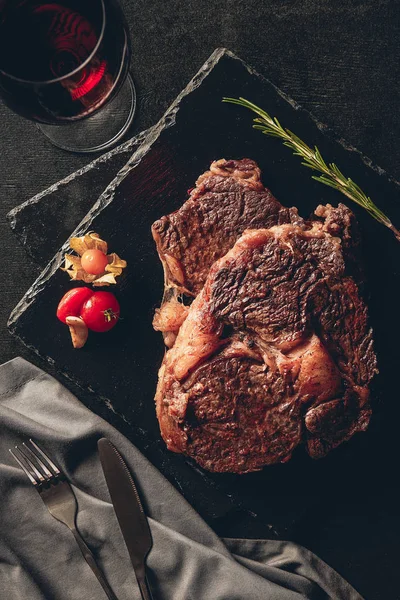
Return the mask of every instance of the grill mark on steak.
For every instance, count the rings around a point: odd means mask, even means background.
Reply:
[[[216,230],[207,226],[202,231],[210,245],[224,247],[224,253],[210,265],[210,253],[203,254],[204,244],[196,248],[197,233],[179,245],[179,219],[186,219],[189,200],[174,216],[175,225],[173,249],[180,248],[179,259],[186,286],[197,294],[179,328],[175,319],[173,347],[167,351],[160,371],[156,397],[156,408],[162,436],[170,450],[186,454],[210,471],[243,473],[258,470],[267,465],[289,460],[295,448],[303,443],[313,458],[320,458],[358,431],[365,431],[370,420],[369,383],[377,370],[366,306],[358,292],[364,278],[357,258],[359,250],[353,214],[345,205],[317,207],[315,220],[304,222],[295,210],[278,208],[272,203],[274,225],[266,227],[248,228],[232,242],[233,228],[229,229],[229,250],[223,237],[227,215],[217,238],[213,238]],[[247,162],[243,167],[243,183],[236,174],[242,191],[233,197],[240,205],[245,186],[262,194],[258,171]],[[200,188],[203,184],[220,186],[221,180],[210,182],[210,178],[221,177],[212,171],[200,177],[194,195],[198,192],[199,214],[210,204]],[[240,170],[239,161],[217,161],[214,165],[228,170],[224,184]],[[182,290],[167,268],[166,276],[172,291],[169,302],[176,300],[175,290]],[[191,279],[190,261],[200,263],[199,277]],[[167,235],[161,254],[170,250]]]

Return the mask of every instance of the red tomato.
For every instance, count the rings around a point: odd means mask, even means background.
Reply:
[[[90,249],[83,254],[81,258],[81,263],[82,267],[87,273],[95,275],[99,275],[103,273],[108,263],[107,257],[101,250],[97,249]]]
[[[108,331],[114,327],[119,319],[120,311],[120,307],[118,302],[114,295],[110,292],[102,291],[94,293],[83,305],[80,312],[81,317],[89,329],[98,332],[103,332]]]
[[[72,289],[65,294],[61,300],[58,306],[57,311],[57,315],[58,319],[64,323],[66,323],[66,318],[69,316],[80,316],[81,307],[94,293],[92,290],[86,287],[81,287]]]

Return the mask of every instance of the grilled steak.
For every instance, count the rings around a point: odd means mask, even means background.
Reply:
[[[255,162],[249,159],[235,160],[226,160],[222,159],[211,164],[210,170],[200,176],[187,201],[178,211],[160,219],[153,224],[152,232],[160,258],[164,266],[167,281],[188,294],[195,296],[202,288],[211,265],[231,248],[245,229],[255,229],[266,228],[281,223],[300,221],[296,208],[285,209],[262,184],[260,180],[260,171]]]
[[[372,346],[372,333],[367,320],[367,309],[357,289],[361,276],[354,258],[354,217],[347,207],[318,207],[314,221],[303,222],[293,210],[284,209],[272,198],[270,214],[262,217],[279,223],[265,228],[248,229],[232,243],[234,226],[229,229],[231,248],[227,251],[223,231],[229,217],[221,215],[220,239],[208,239],[217,250],[219,244],[224,247],[224,255],[211,265],[209,252],[196,247],[197,232],[189,232],[194,246],[179,238],[180,211],[167,218],[169,228],[175,232],[172,249],[179,248],[179,261],[186,286],[199,293],[189,308],[182,306],[175,297],[166,305],[170,313],[168,322],[175,320],[173,347],[166,353],[160,372],[156,398],[157,414],[162,435],[169,449],[191,456],[203,467],[211,471],[243,473],[258,470],[266,465],[289,460],[295,448],[303,442],[312,458],[319,458],[357,432],[367,428],[370,419],[369,384],[376,370],[376,361]],[[194,274],[193,260],[199,260],[201,277]],[[239,234],[240,218],[231,218]],[[247,196],[242,184],[241,191],[230,197]],[[164,257],[169,248],[166,242],[163,247]],[[231,175],[224,180],[232,187]],[[200,227],[200,222],[195,219],[191,222]],[[206,174],[205,181],[215,176]],[[267,193],[259,188],[257,194]]]
[[[296,208],[284,208],[274,197],[270,191],[263,186],[260,179],[260,170],[255,162],[249,159],[235,160],[222,159],[212,163],[209,170],[199,177],[188,199],[179,210],[156,221],[152,227],[152,233],[164,268],[165,286],[166,291],[161,308],[156,311],[153,324],[155,329],[163,332],[165,344],[170,348],[173,344],[180,326],[187,314],[187,310],[177,299],[181,291],[193,298],[202,288],[212,264],[227,252],[246,229],[259,229],[282,223],[302,223]]]

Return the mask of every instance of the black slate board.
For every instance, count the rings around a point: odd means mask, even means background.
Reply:
[[[87,165],[11,210],[6,216],[11,228],[30,257],[43,268],[48,263],[70,234],[78,225],[97,200],[100,195],[110,183],[147,136],[151,130],[146,130],[117,147],[95,159]]]
[[[23,342],[84,388],[90,389],[130,423],[137,444],[158,466],[171,477],[185,495],[192,496],[191,486],[200,476],[205,491],[198,503],[207,502],[207,491],[217,488],[280,530],[310,510],[336,495],[369,495],[391,484],[394,466],[392,456],[396,456],[396,428],[399,411],[396,395],[397,340],[399,333],[396,292],[399,288],[398,244],[390,233],[360,210],[356,210],[365,239],[365,257],[371,292],[370,308],[381,372],[374,385],[375,417],[368,432],[357,436],[322,461],[313,462],[300,450],[290,463],[245,476],[214,475],[203,472],[180,456],[168,453],[160,439],[152,400],[156,383],[156,374],[163,352],[160,336],[151,330],[152,313],[162,293],[162,272],[149,231],[151,223],[161,215],[177,208],[186,199],[186,191],[214,158],[248,156],[257,160],[263,170],[263,180],[283,204],[298,206],[301,214],[308,215],[319,202],[337,203],[342,197],[314,181],[287,148],[251,129],[251,115],[243,109],[221,104],[222,95],[243,96],[264,107],[311,144],[317,144],[326,158],[336,162],[375,199],[399,224],[398,186],[381,170],[368,164],[368,160],[342,141],[337,142],[330,131],[230,53],[223,50],[216,52],[173,105],[82,222],[76,233],[94,229],[107,238],[112,249],[128,260],[129,270],[118,290],[125,321],[106,337],[92,335],[85,349],[78,353],[71,349],[65,327],[51,320],[58,301],[69,285],[64,274],[58,270],[64,252],[59,252],[10,316],[9,327]]]

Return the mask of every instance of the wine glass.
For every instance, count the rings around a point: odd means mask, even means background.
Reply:
[[[19,0],[0,0],[0,95],[12,110],[35,122],[52,143],[66,150],[77,152],[94,152],[106,149],[117,142],[125,133],[132,122],[136,104],[136,96],[133,82],[128,72],[131,54],[128,30],[122,11],[116,0]]]

